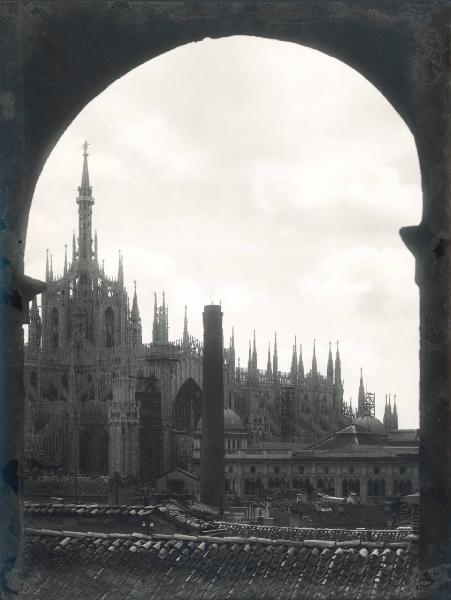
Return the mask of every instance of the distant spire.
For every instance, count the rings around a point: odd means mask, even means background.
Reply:
[[[98,260],[98,243],[97,230],[95,230],[94,243],[94,253],[96,261]]]
[[[256,341],[256,337],[255,330],[253,332],[253,339],[252,358],[252,369],[256,372],[258,368],[257,359]]]
[[[162,305],[164,309],[165,306],[165,292],[163,289],[162,298]]]
[[[185,346],[189,346],[189,341],[188,324],[187,311],[187,307],[185,304],[184,315],[184,320],[183,339],[183,345]]]
[[[50,250],[46,249],[46,281],[49,281],[50,277],[49,257],[49,251]]]
[[[268,343],[268,352],[267,363],[266,374],[268,378],[270,378],[272,374],[271,357],[271,352],[270,343]]]
[[[296,384],[297,376],[297,341],[296,336],[295,336],[293,348],[292,353],[292,360],[290,374],[291,379],[293,384]]]
[[[235,346],[234,333],[234,328],[232,325],[232,331],[230,347],[231,349],[235,350]]]
[[[278,359],[277,340],[277,333],[275,333],[274,336],[274,342],[273,361],[273,375],[276,377],[278,374]]]
[[[130,314],[131,328],[130,332],[131,340],[132,345],[138,345],[142,343],[142,329],[139,309],[138,306],[136,280],[134,280],[134,292],[132,304],[132,309]]]
[[[396,402],[396,393],[394,396],[394,402],[392,418],[392,429],[397,430],[398,430],[398,418]]]
[[[123,259],[120,249],[119,252],[118,271],[118,283],[122,285],[123,285],[124,278]]]
[[[332,385],[333,383],[333,362],[331,346],[331,342],[329,342],[329,350],[327,368],[327,379],[328,383]]]
[[[312,374],[315,378],[316,377],[318,373],[317,368],[316,349],[316,339],[314,339],[313,351],[312,364]]]
[[[88,160],[87,161],[88,155],[88,143],[85,139],[83,146],[83,164],[81,184],[79,188],[80,195],[84,193],[90,195],[92,190],[89,179]]]
[[[302,353],[302,343],[299,348],[299,353],[298,372],[298,377],[300,381],[303,381],[304,379],[304,369]]]
[[[251,340],[249,340],[249,344],[248,363],[248,375],[250,375],[252,370],[252,357]]]
[[[361,417],[365,416],[365,392],[363,380],[363,371],[361,367],[360,372],[360,379],[358,395],[358,416]]]
[[[75,233],[73,230],[72,245],[72,263],[74,263],[76,258],[76,242]]]
[[[67,261],[67,244],[65,244],[65,248],[64,263],[64,275],[68,274],[67,273],[68,262]]]
[[[335,385],[340,387],[342,386],[341,375],[341,361],[339,349],[339,343],[337,340],[336,345],[335,367]]]
[[[53,256],[54,255],[50,254],[50,280],[53,280]]]

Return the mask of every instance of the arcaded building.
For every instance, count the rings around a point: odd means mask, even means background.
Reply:
[[[46,287],[40,308],[35,298],[32,303],[25,359],[26,420],[26,449],[28,456],[46,456],[68,473],[119,474],[147,480],[156,478],[176,465],[187,468],[192,460],[196,429],[201,415],[203,344],[189,334],[186,310],[183,330],[179,339],[169,340],[169,309],[163,292],[161,303],[154,296],[152,341],[144,342],[136,284],[131,298],[124,284],[124,261],[120,252],[115,276],[106,274],[100,255],[97,234],[93,227],[94,199],[88,166],[88,146],[84,143],[81,181],[76,199],[78,210],[78,236],[74,234],[70,253],[66,252],[60,275],[56,273],[52,258],[47,252]],[[258,369],[255,331],[245,369],[235,354],[234,331],[224,352],[224,406],[236,414],[242,424],[249,448],[266,443],[307,444],[327,438],[351,423],[355,415],[343,399],[340,352],[337,345],[334,358],[330,347],[325,375],[320,373],[314,348],[310,369],[304,367],[302,347],[294,343],[290,373],[281,372],[278,363],[277,337],[268,352],[265,369]],[[357,415],[374,414],[374,396],[366,393],[361,379]]]

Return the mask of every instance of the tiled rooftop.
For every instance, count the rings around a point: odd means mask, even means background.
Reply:
[[[405,541],[411,531],[395,529],[391,530],[359,529],[315,528],[264,526],[241,523],[233,523],[216,521],[216,526],[226,530],[227,535],[239,536],[244,538],[253,537],[258,537],[269,538],[275,540],[288,540],[299,541],[310,539],[334,540],[338,542],[345,541],[359,540],[363,542],[382,542],[386,544]]]
[[[46,531],[27,529],[24,554],[25,581],[22,593],[28,597],[49,600],[83,600],[119,599],[123,600],[208,599],[272,600],[297,598],[341,600],[379,598],[387,599],[414,599],[418,567],[417,544],[411,540],[395,543],[350,541],[306,540],[302,542],[234,537],[223,538],[174,535],[108,534]]]
[[[215,528],[214,523],[192,514],[176,502],[169,502],[164,506],[128,506],[124,505],[114,506],[95,504],[77,504],[45,503],[25,502],[24,511],[26,515],[35,516],[76,517],[94,518],[107,517],[132,521],[151,515],[155,515],[174,524],[184,531],[195,533],[200,533],[207,530],[209,531]]]

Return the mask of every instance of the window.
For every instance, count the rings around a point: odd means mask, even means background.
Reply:
[[[233,473],[233,466],[229,466],[228,468],[228,472],[231,473]]]
[[[401,466],[399,470],[400,472],[400,474],[404,474],[406,473],[406,469],[405,466]]]
[[[378,474],[380,473],[380,469],[377,465],[375,468],[374,466],[374,474]]]
[[[354,467],[352,466],[351,465],[348,469],[349,474],[353,474],[354,472]]]
[[[303,474],[304,472],[304,466],[299,466],[298,471],[299,469],[299,473]]]
[[[250,466],[250,471],[251,473],[255,473],[256,471],[256,470],[255,466],[251,465],[253,466]]]
[[[329,468],[328,466],[324,466],[324,473],[327,474],[329,473]]]
[[[280,467],[276,465],[274,468],[274,472],[277,474],[280,473]]]

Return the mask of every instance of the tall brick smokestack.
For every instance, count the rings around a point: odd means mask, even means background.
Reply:
[[[201,502],[217,507],[222,510],[224,503],[225,475],[224,456],[224,395],[223,372],[223,336],[221,307],[217,305],[206,305],[203,314],[204,336],[203,359],[203,388],[202,411],[200,487],[200,494]]]

